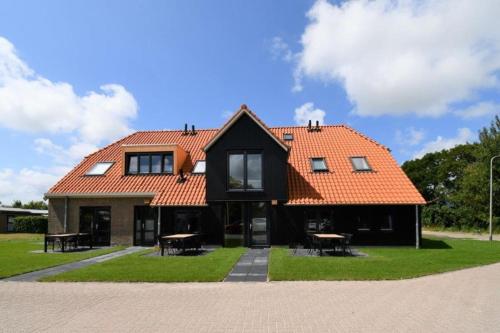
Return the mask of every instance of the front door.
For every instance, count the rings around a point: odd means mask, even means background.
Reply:
[[[134,233],[134,245],[141,246],[151,246],[155,244],[157,231],[157,226],[156,209],[149,206],[135,206]]]
[[[269,227],[268,206],[266,202],[228,202],[226,208],[226,216],[225,227],[224,244],[229,247],[234,246],[269,246]]]
[[[97,245],[108,246],[110,245],[110,236],[111,218],[110,207],[80,207],[80,214],[79,233],[88,233],[92,235],[93,244]]]

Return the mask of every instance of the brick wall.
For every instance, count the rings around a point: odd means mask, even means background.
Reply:
[[[68,201],[68,227],[67,232],[79,232],[80,207],[110,206],[111,210],[111,244],[115,244],[132,245],[133,239],[134,207],[144,205],[144,198],[94,198],[90,199],[76,198],[70,198]],[[64,231],[64,214],[65,202],[64,198],[49,199],[49,233],[58,233]]]

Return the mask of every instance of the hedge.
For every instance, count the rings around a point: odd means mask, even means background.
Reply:
[[[14,220],[14,232],[35,233],[46,233],[48,229],[48,218],[45,216],[17,216]]]

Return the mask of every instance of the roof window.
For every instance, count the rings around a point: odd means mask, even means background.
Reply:
[[[283,135],[283,139],[286,141],[293,141],[293,134],[291,133],[284,133]]]
[[[198,160],[195,164],[195,165],[192,172],[194,174],[204,174],[206,170],[206,161],[204,160]]]
[[[367,161],[366,157],[351,157],[351,161],[353,166],[354,171],[370,171],[372,170]]]
[[[323,172],[328,171],[328,167],[327,167],[325,158],[321,157],[322,158],[311,158],[311,167],[313,172]]]
[[[115,162],[99,162],[95,164],[94,164],[91,169],[88,170],[85,175],[94,176],[100,175],[104,175],[109,169],[113,164]]]

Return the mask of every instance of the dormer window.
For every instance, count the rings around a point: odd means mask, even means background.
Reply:
[[[283,139],[286,141],[293,141],[293,134],[291,133],[286,133],[284,134],[283,135]]]
[[[326,172],[328,171],[328,167],[327,167],[325,158],[321,157],[317,157],[319,158],[311,158],[311,167],[313,172]]]
[[[206,169],[206,164],[205,160],[198,160],[195,164],[195,165],[192,172],[194,174],[204,174]]]
[[[115,162],[99,162],[95,164],[84,174],[90,176],[95,176],[104,175],[109,169],[113,164]]]
[[[370,171],[372,170],[367,161],[366,157],[351,157],[351,160],[354,171]]]
[[[166,153],[146,153],[130,154],[126,154],[126,174],[132,175],[135,174],[169,174],[173,173],[173,152],[168,152]]]

